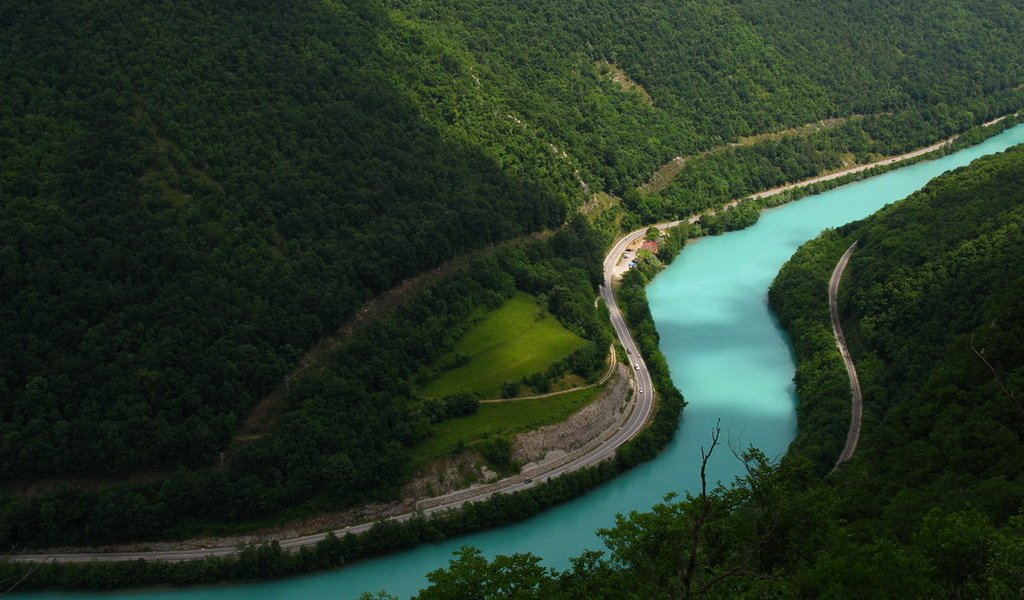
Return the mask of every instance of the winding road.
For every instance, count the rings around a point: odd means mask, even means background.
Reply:
[[[460,507],[466,503],[484,501],[496,494],[515,493],[541,484],[544,480],[590,466],[613,457],[617,449],[640,431],[652,413],[654,402],[652,381],[643,359],[625,323],[612,290],[612,281],[616,276],[615,269],[626,246],[647,232],[645,228],[630,233],[617,242],[604,260],[604,284],[601,289],[601,295],[608,307],[613,327],[620,342],[627,351],[633,367],[634,379],[633,395],[623,413],[623,420],[579,451],[557,460],[494,483],[418,501],[415,511],[394,516],[387,520],[403,522],[417,515],[428,515]],[[241,544],[237,545],[192,549],[115,552],[57,552],[34,554],[10,554],[7,559],[25,562],[42,562],[47,561],[70,562],[150,560],[161,561],[178,561],[237,555]],[[315,545],[332,533],[338,537],[367,532],[376,521],[352,525],[326,532],[277,540],[282,549],[291,550]],[[661,229],[674,224],[661,224]]]
[[[853,252],[857,245],[856,240],[845,252],[838,262],[830,278],[828,289],[829,303],[833,332],[850,380],[851,394],[851,416],[846,443],[844,448],[833,467],[833,471],[853,456],[857,447],[861,430],[863,403],[862,393],[856,369],[846,343],[839,318],[837,300],[838,291],[842,276]]]

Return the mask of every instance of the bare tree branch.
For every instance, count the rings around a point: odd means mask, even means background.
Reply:
[[[34,563],[30,569],[19,579],[12,584],[6,589],[0,593],[0,598],[7,595],[14,590],[26,580],[41,566],[54,557],[50,556],[45,560]],[[3,583],[6,585],[6,579]],[[11,551],[13,553],[13,547]]]
[[[710,503],[707,496],[707,463],[719,442],[720,432],[720,418],[712,432],[712,440],[707,452],[702,445],[701,450],[702,461],[700,470],[701,486],[700,496],[695,500],[699,503],[700,510],[691,530],[691,537],[687,563],[685,569],[676,572],[680,575],[680,586],[679,593],[681,598],[689,598],[695,574],[698,564],[698,557],[702,531],[710,516]]]
[[[698,596],[705,594],[709,589],[724,579],[738,575],[742,575],[762,578],[763,576],[746,568],[752,560],[752,555],[748,555],[741,563],[732,567],[710,579],[701,586],[699,591]]]
[[[1008,390],[1003,383],[997,371],[983,355],[984,348],[980,351],[974,346],[974,334],[972,333],[970,346],[972,350],[991,372],[995,381],[1004,394],[1013,402],[1021,413],[1024,414],[1024,407],[1016,397],[1016,395]]]
[[[759,573],[757,567],[781,526],[781,514],[770,498],[764,495],[768,492],[761,468],[765,459],[757,451],[741,452],[736,444],[729,442],[729,446],[733,453],[742,463],[747,474],[746,478],[750,493],[742,502],[753,511],[749,514],[752,537],[720,564],[716,563],[715,571],[706,573],[702,570],[725,551],[729,551],[729,544],[723,539],[716,539],[708,531],[716,512],[717,498],[709,497],[707,475],[707,464],[720,439],[720,426],[716,425],[712,435],[711,446],[706,450],[701,447],[701,487],[699,496],[692,498],[695,515],[691,524],[688,556],[682,557],[676,571],[679,583],[677,597],[686,600],[705,596],[710,589],[729,578],[740,577],[762,580],[771,580],[777,578],[769,574]],[[722,505],[722,509],[729,510],[728,506]]]

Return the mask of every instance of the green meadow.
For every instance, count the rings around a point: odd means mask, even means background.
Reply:
[[[434,426],[434,434],[412,449],[413,464],[419,464],[451,452],[462,444],[467,447],[480,440],[495,435],[508,435],[535,429],[545,425],[562,421],[594,399],[602,388],[597,386],[542,398],[506,401],[494,403],[482,403],[475,414],[448,420]]]
[[[536,297],[518,291],[514,296],[468,331],[458,343],[452,354],[463,354],[469,359],[466,364],[442,373],[419,391],[422,396],[439,398],[461,391],[477,392],[486,397],[497,397],[501,387],[506,381],[519,379],[525,376],[545,371],[555,362],[564,358],[584,345],[584,340],[568,330],[546,311],[541,317]]]

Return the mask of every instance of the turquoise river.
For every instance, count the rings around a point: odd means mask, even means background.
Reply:
[[[924,186],[932,177],[1024,141],[1024,125],[1019,125],[977,146],[941,158],[909,166],[767,211],[753,228],[692,243],[648,288],[650,303],[675,382],[688,401],[679,433],[661,455],[584,496],[518,524],[420,547],[322,574],[256,583],[167,590],[146,590],[104,594],[49,592],[20,596],[39,600],[100,598],[176,600],[354,599],[364,591],[385,590],[406,599],[426,584],[426,573],[445,565],[455,550],[464,545],[476,546],[489,555],[533,552],[544,557],[547,565],[561,569],[584,550],[602,548],[596,529],[613,525],[616,513],[645,510],[669,493],[696,489],[700,450],[719,419],[723,437],[735,446],[755,445],[773,457],[781,456],[794,436],[796,398],[792,381],[794,366],[788,341],[767,307],[767,289],[780,267],[801,244],[822,231],[866,216]],[[727,449],[713,456],[711,478],[729,482],[739,474],[740,464]]]

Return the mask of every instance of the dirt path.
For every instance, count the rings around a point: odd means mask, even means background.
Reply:
[[[312,369],[319,368],[325,356],[345,341],[358,329],[410,301],[424,288],[469,265],[473,258],[490,254],[499,247],[520,242],[524,239],[542,239],[550,236],[554,232],[541,232],[492,245],[482,250],[455,257],[435,268],[405,280],[397,286],[372,298],[363,305],[358,312],[333,335],[323,339],[305,353],[294,370],[286,376],[280,385],[262,399],[250,412],[246,420],[240,427],[230,447],[235,448],[260,438],[273,428],[282,405],[287,396],[290,382]]]
[[[842,276],[857,245],[855,241],[845,252],[838,262],[830,278],[828,292],[832,326],[837,345],[845,365],[850,380],[851,394],[851,416],[846,443],[834,466],[833,471],[853,456],[858,444],[862,423],[863,399],[858,377],[852,358],[848,350],[838,314],[837,299],[838,291]]]
[[[537,399],[551,397],[570,393],[603,385],[608,381],[614,371],[616,364],[616,354],[614,344],[611,344],[609,351],[609,367],[599,380],[594,383],[582,386],[541,394],[511,398],[488,399],[479,401],[482,403],[498,403],[513,402],[523,400]]]
[[[851,119],[863,118],[863,114],[850,117],[844,117],[822,120],[785,130],[741,138],[739,142],[722,145],[696,154],[676,157],[656,170],[647,182],[640,187],[641,192],[654,193],[663,191],[690,160],[700,158],[738,146],[748,146],[767,139],[778,139],[790,136],[806,136],[842,125]],[[900,162],[933,151],[953,142],[958,136],[954,136],[946,140],[925,148],[870,164],[856,166],[801,182],[778,187],[758,194],[752,197],[766,197],[794,188],[830,180],[878,166]],[[1012,116],[1017,117],[1020,113],[998,117],[982,124],[983,127],[990,127]]]

